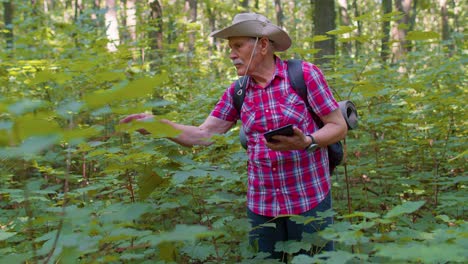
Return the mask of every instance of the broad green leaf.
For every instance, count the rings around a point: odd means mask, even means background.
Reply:
[[[47,69],[46,70],[40,71],[36,74],[35,78],[29,81],[31,85],[36,85],[45,82],[55,82],[59,84],[63,84],[68,81],[72,80],[73,76],[71,74],[64,72],[54,71]]]
[[[84,128],[82,129],[78,128],[71,130],[66,130],[62,133],[63,137],[63,139],[67,142],[69,142],[76,139],[85,139],[98,135],[101,131],[101,129],[95,127],[91,127],[89,128]]]
[[[26,261],[32,257],[32,253],[28,252],[24,252],[26,253],[18,254],[20,253],[16,253],[5,255],[0,255],[0,263],[27,263]]]
[[[41,83],[53,80],[54,78],[55,73],[49,70],[44,70],[36,73],[35,77],[30,81],[30,85],[31,83],[32,85]]]
[[[314,260],[311,256],[307,255],[301,254],[294,257],[291,262],[293,264],[305,264],[316,263],[312,261]],[[319,263],[321,262],[316,262]]]
[[[20,142],[29,137],[34,136],[45,136],[55,134],[59,134],[61,131],[61,129],[57,122],[53,118],[54,116],[50,113],[45,112],[43,113],[31,114],[27,114],[19,117],[14,120],[13,130],[13,134],[17,142]]]
[[[94,75],[93,78],[95,80],[98,82],[112,82],[117,81],[124,80],[126,76],[125,75],[123,72],[114,72],[110,71],[108,72],[100,72]]]
[[[176,226],[174,230],[169,232],[164,232],[160,234],[156,235],[150,235],[142,238],[137,242],[142,243],[150,243],[153,245],[157,245],[163,242],[168,241],[185,241],[194,242],[199,239],[208,237],[212,234],[206,226],[196,225],[185,225],[181,224]]]
[[[6,232],[2,230],[0,230],[0,241],[2,241],[14,236],[18,233],[15,232]]]
[[[441,243],[430,245],[426,245],[422,243],[411,242],[406,244],[389,243],[383,244],[376,244],[375,248],[377,256],[387,257],[393,260],[418,262],[427,263],[465,262],[468,256],[466,248],[456,244]]]
[[[155,119],[147,119],[143,121],[133,121],[128,123],[120,124],[116,125],[116,130],[122,132],[127,132],[131,133],[135,131],[140,129],[144,129],[151,133],[151,136],[155,138],[175,137],[181,132],[175,129],[171,126],[167,124],[161,122]]]
[[[358,27],[346,26],[339,26],[337,29],[333,30],[327,32],[327,34],[334,35],[339,35],[352,32]]]
[[[152,94],[155,88],[168,80],[167,74],[161,74],[154,77],[145,77],[128,82],[128,81],[121,82],[120,84],[108,90],[100,90],[94,93],[85,96],[83,101],[91,108],[101,107],[107,105],[111,105],[121,101],[142,98],[151,94]]]
[[[417,201],[413,202],[412,200],[401,205],[399,205],[390,210],[384,217],[385,218],[390,218],[402,215],[403,214],[409,214],[414,212],[424,205],[425,203],[425,201]]]
[[[394,12],[387,13],[383,15],[382,19],[379,20],[381,21],[395,21],[401,19],[404,14],[403,12],[399,11],[392,11]]]
[[[367,219],[371,219],[379,217],[379,214],[371,212],[353,212],[355,213],[343,215],[344,220],[345,219],[357,217],[362,217]]]
[[[56,135],[50,135],[48,136],[36,136],[28,138],[18,147],[8,147],[0,150],[0,157],[9,158],[22,158],[26,160],[32,159],[35,155],[44,150],[50,147],[58,142],[60,138]]]
[[[337,264],[348,263],[357,257],[364,260],[367,259],[367,255],[360,255],[341,250],[336,250],[334,251],[323,252],[321,253],[316,255],[315,254],[313,258],[303,260],[308,260],[310,261],[306,263],[316,263],[333,264]],[[293,261],[297,258],[294,258],[292,263],[303,263],[305,262],[297,262]],[[302,259],[297,260],[302,261]]]
[[[330,39],[330,37],[325,35],[316,35],[318,36],[314,36],[312,39],[313,42],[317,42],[324,41]]]
[[[60,261],[59,263],[76,263],[80,262],[78,260],[82,253],[81,252],[78,248],[77,246],[64,246],[59,257]]]
[[[409,31],[406,37],[407,40],[415,41],[422,40],[437,39],[441,36],[437,33],[432,31]]]
[[[37,110],[39,108],[45,105],[44,102],[39,100],[24,99],[19,101],[8,106],[8,111],[16,115],[20,115]]]
[[[184,241],[194,241],[200,238],[208,237],[211,233],[206,226],[196,225],[177,225],[174,230],[170,232],[163,235],[164,239],[171,241],[177,240]]]
[[[363,14],[355,18],[356,21],[371,20],[375,18],[374,14],[370,12]]]
[[[304,250],[308,251],[311,247],[312,245],[309,243],[304,242],[300,241],[295,241],[291,240],[289,241],[280,241],[276,242],[275,247],[275,251],[280,252],[285,252],[289,254],[293,254],[298,252],[303,249]]]
[[[148,167],[147,168],[146,167],[138,178],[138,188],[139,186],[138,192],[140,199],[144,200],[145,199],[159,186],[163,183],[163,178],[156,173],[152,168]]]

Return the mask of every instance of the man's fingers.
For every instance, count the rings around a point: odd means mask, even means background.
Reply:
[[[140,113],[136,114],[132,114],[120,120],[119,123],[128,123],[132,121],[133,120],[140,120],[149,118],[154,117],[150,114],[143,113]]]

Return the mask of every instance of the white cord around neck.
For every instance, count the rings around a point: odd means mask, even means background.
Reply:
[[[257,36],[256,38],[253,50],[252,50],[249,61],[247,65],[247,66],[244,77],[245,76],[246,76],[253,58],[259,38]],[[247,78],[239,78],[238,81],[240,85],[240,87],[243,87],[244,83],[245,82]],[[244,80],[241,80],[242,79]]]

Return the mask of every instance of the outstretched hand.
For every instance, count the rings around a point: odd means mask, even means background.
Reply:
[[[152,114],[144,113],[139,113],[135,114],[132,114],[127,116],[119,121],[119,123],[128,123],[134,121],[132,120],[139,121],[144,121],[150,119],[154,117]],[[144,135],[151,134],[146,129],[140,128],[142,129],[137,129],[138,132]]]
[[[291,136],[274,135],[273,138],[276,142],[269,142],[264,139],[265,143],[266,146],[271,149],[276,151],[299,150],[304,150],[310,143],[308,137],[298,128],[294,126],[293,131],[294,129],[294,134]]]

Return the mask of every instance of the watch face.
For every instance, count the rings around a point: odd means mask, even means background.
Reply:
[[[318,148],[318,144],[311,143],[313,144],[309,145],[308,149],[307,147],[307,152],[309,152],[309,153],[314,151]]]

